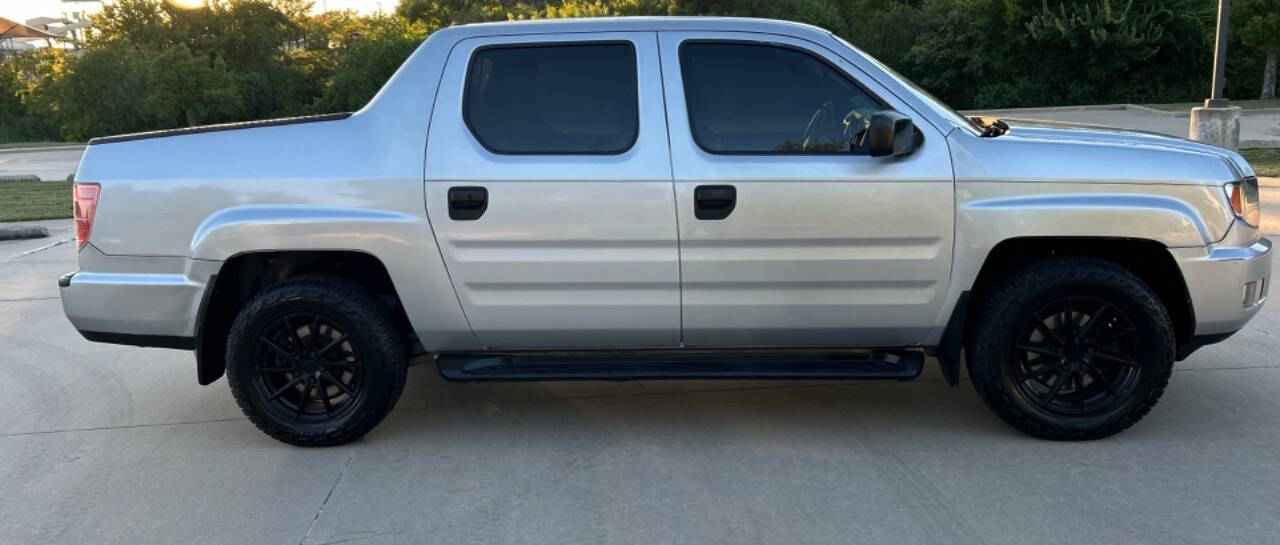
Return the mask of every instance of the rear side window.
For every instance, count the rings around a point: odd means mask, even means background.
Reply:
[[[731,154],[824,154],[865,152],[865,134],[871,115],[883,108],[882,103],[851,80],[841,71],[813,55],[793,47],[741,42],[685,42],[678,50],[692,135],[700,147],[709,152]]]
[[[468,71],[463,110],[466,123],[479,142],[492,152],[507,154],[617,154],[630,149],[638,136],[638,101],[635,52],[631,43],[610,42],[564,45],[533,45],[490,47],[478,50],[473,57]]]

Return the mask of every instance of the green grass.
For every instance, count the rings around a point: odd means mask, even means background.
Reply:
[[[1280,177],[1280,149],[1248,149],[1239,151],[1249,162],[1258,176],[1269,177]]]
[[[1231,100],[1230,105],[1239,107],[1245,110],[1249,110],[1269,108],[1280,108],[1280,100]],[[1199,102],[1193,102],[1162,104],[1147,104],[1146,106],[1166,111],[1175,112],[1188,112],[1194,107],[1199,107],[1204,105],[1203,101]]]
[[[46,219],[60,219],[72,217],[72,196],[71,183],[63,181],[35,182],[0,181],[0,222],[39,220]]]
[[[1248,149],[1239,151],[1249,162],[1258,176],[1271,177],[1280,177],[1280,149]]]

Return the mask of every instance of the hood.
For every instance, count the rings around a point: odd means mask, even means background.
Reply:
[[[999,138],[1011,138],[1050,142],[1078,143],[1153,148],[1199,154],[1218,158],[1225,162],[1239,178],[1255,176],[1253,169],[1239,153],[1212,145],[1157,133],[1136,130],[1057,121],[1000,118],[1010,126],[1009,132]]]

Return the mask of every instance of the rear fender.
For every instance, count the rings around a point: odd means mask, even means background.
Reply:
[[[193,259],[223,262],[238,254],[257,252],[304,251],[350,251],[370,254],[381,262],[390,277],[415,333],[427,350],[477,350],[482,348],[469,327],[445,269],[428,220],[424,217],[382,210],[304,206],[246,206],[224,210],[212,215],[197,229],[189,250]]]

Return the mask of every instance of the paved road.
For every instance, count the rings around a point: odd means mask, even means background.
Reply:
[[[49,149],[19,150],[0,150],[0,176],[23,175],[35,175],[46,181],[59,180],[64,180],[76,171],[83,152],[83,146],[69,146]]]
[[[242,418],[223,382],[197,387],[192,356],[185,352],[89,344],[62,317],[54,278],[76,267],[71,243],[33,251],[69,237],[70,225],[63,220],[49,240],[0,243],[0,544],[235,544],[712,543],[1073,544],[1274,543],[1280,527],[1280,357],[1280,305],[1273,304],[1230,343],[1204,349],[1178,367],[1166,396],[1146,420],[1118,437],[1093,443],[1057,443],[1028,439],[1002,424],[985,409],[968,384],[950,390],[932,367],[920,380],[904,384],[839,382],[684,382],[465,384],[444,383],[429,366],[413,368],[405,395],[387,422],[353,446],[303,450],[273,442]]]

